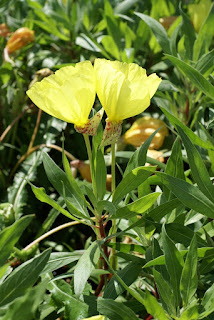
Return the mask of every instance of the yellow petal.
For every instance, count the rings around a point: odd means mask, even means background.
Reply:
[[[90,61],[85,61],[76,64],[75,67],[71,66],[62,68],[52,75],[44,79],[40,82],[35,83],[27,92],[27,94],[34,103],[41,109],[51,115],[64,121],[73,123],[79,126],[84,126],[88,121],[88,117],[95,99],[95,84],[94,71]]]
[[[98,316],[89,317],[91,318],[85,318],[81,320],[105,320],[105,316],[101,315],[96,315]]]
[[[161,80],[155,73],[147,77],[146,70],[133,63],[129,64],[116,61],[111,61],[103,59],[96,59],[94,67],[95,71],[97,94],[101,103],[107,114],[109,121],[119,121],[136,115],[144,111],[150,104],[150,100],[155,93],[161,81]]]

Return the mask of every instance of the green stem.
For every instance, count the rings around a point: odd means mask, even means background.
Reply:
[[[87,134],[83,134],[83,135],[85,142],[87,150],[89,162],[90,163],[90,167],[92,182],[93,191],[96,198],[97,198],[97,194],[96,185],[94,177],[94,168],[92,158],[92,154],[90,142],[89,137]]]
[[[115,157],[115,145],[114,142],[111,146],[112,161],[111,165],[112,183],[111,185],[112,197],[113,198],[116,186],[116,182],[115,167],[115,162],[116,164]],[[117,258],[115,255],[116,252],[115,249],[112,249],[111,262],[112,268],[116,270],[117,268]],[[112,234],[114,234],[117,232],[116,219],[113,219],[112,222]],[[116,244],[116,237],[112,239],[112,242],[115,242]]]

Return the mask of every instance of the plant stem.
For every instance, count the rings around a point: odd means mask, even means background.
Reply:
[[[83,134],[83,135],[85,142],[88,155],[89,162],[90,164],[90,168],[92,183],[93,191],[96,198],[97,198],[97,193],[95,180],[94,175],[94,167],[92,158],[92,154],[90,142],[89,137],[87,134]]]
[[[42,111],[41,109],[38,109],[38,112],[36,124],[31,138],[30,144],[29,144],[27,152],[29,152],[33,146],[38,130],[41,119]]]
[[[111,147],[112,161],[111,165],[112,183],[111,187],[112,195],[112,200],[113,198],[116,186],[116,182],[115,167],[115,162],[116,164],[115,157],[115,144],[112,144]],[[113,269],[116,270],[117,268],[117,258],[115,255],[116,251],[112,247],[111,264]],[[116,223],[116,219],[113,219],[112,222],[112,234],[116,233],[117,231]],[[112,242],[115,242],[116,244],[116,237],[112,239]]]

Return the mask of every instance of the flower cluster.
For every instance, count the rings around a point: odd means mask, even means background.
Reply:
[[[78,63],[74,66],[63,67],[54,74],[33,85],[27,93],[31,100],[41,109],[53,116],[67,122],[74,123],[77,131],[88,134],[94,135],[101,119],[102,115],[102,111],[96,114],[92,119],[88,119],[91,110],[95,101],[96,93],[107,115],[107,124],[104,134],[105,140],[102,145],[110,144],[117,140],[121,132],[121,124],[124,119],[134,116],[144,111],[150,104],[150,100],[155,93],[161,81],[161,80],[156,74],[146,75],[146,70],[133,63],[128,64],[117,61],[111,61],[104,59],[96,59],[93,67],[90,61],[86,61]]]

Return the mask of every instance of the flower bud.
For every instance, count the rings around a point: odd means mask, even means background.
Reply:
[[[34,41],[35,38],[34,31],[31,30],[25,27],[17,29],[9,39],[6,46],[8,53],[9,54],[10,54],[21,48],[25,46],[29,43]]]
[[[11,32],[10,31],[8,27],[5,23],[1,24],[0,25],[0,37],[6,38]]]
[[[141,146],[151,134],[159,128],[162,127],[154,137],[149,147],[149,149],[158,149],[162,146],[165,136],[168,135],[168,130],[165,123],[161,120],[152,118],[153,117],[143,117],[136,120],[131,127],[124,135],[124,139],[125,143],[130,144],[131,144],[136,147],[136,148]]]

